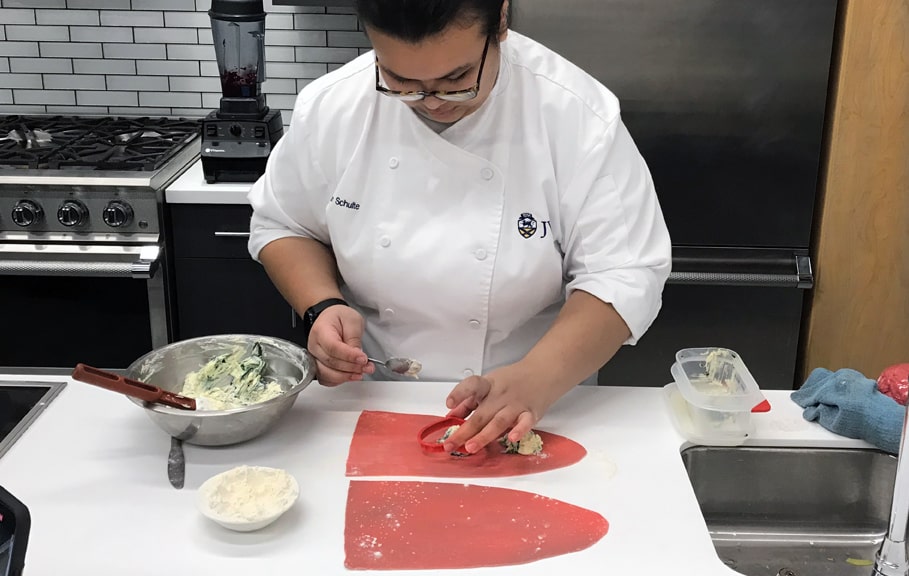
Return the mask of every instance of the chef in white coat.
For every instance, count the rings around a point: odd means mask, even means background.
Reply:
[[[507,28],[507,0],[358,0],[358,11],[374,49],[308,85],[298,95],[289,129],[270,156],[266,172],[252,188],[251,255],[262,263],[277,288],[310,325],[307,347],[317,360],[319,383],[330,386],[364,378],[389,379],[396,377],[366,359],[404,356],[423,362],[422,379],[458,382],[445,400],[450,414],[470,418],[445,444],[449,451],[463,444],[472,453],[505,434],[518,441],[564,393],[595,374],[625,344],[635,344],[656,318],[671,263],[670,241],[649,171],[620,117],[618,99],[590,76],[544,46]]]

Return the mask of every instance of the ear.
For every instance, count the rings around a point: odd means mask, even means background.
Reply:
[[[500,20],[499,32],[498,37],[499,42],[504,41],[507,37],[508,33],[509,19],[508,17],[510,4],[510,0],[504,0],[501,11]]]

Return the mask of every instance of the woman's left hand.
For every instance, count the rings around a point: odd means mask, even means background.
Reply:
[[[463,445],[470,454],[481,450],[488,444],[496,441],[507,433],[509,440],[516,442],[532,429],[555,400],[550,386],[538,376],[534,378],[531,371],[522,369],[519,363],[500,368],[482,376],[472,376],[458,383],[447,398],[446,404],[450,411],[448,415],[463,418],[471,417],[447,439],[443,448],[449,453]]]

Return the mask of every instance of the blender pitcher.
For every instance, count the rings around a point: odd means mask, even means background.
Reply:
[[[214,45],[221,83],[223,96],[227,98],[258,98],[265,78],[264,50],[265,14],[262,0],[212,0],[210,15]]]

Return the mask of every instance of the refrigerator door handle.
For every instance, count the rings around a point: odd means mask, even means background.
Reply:
[[[725,262],[720,258],[690,256],[681,258],[674,258],[672,271],[668,280],[668,284],[730,286],[750,286],[810,289],[815,283],[810,255],[802,253],[793,253],[785,259],[791,258],[791,264],[787,263],[781,270],[779,257],[772,258],[772,262],[764,258],[756,258],[752,260],[736,258],[734,263]]]

